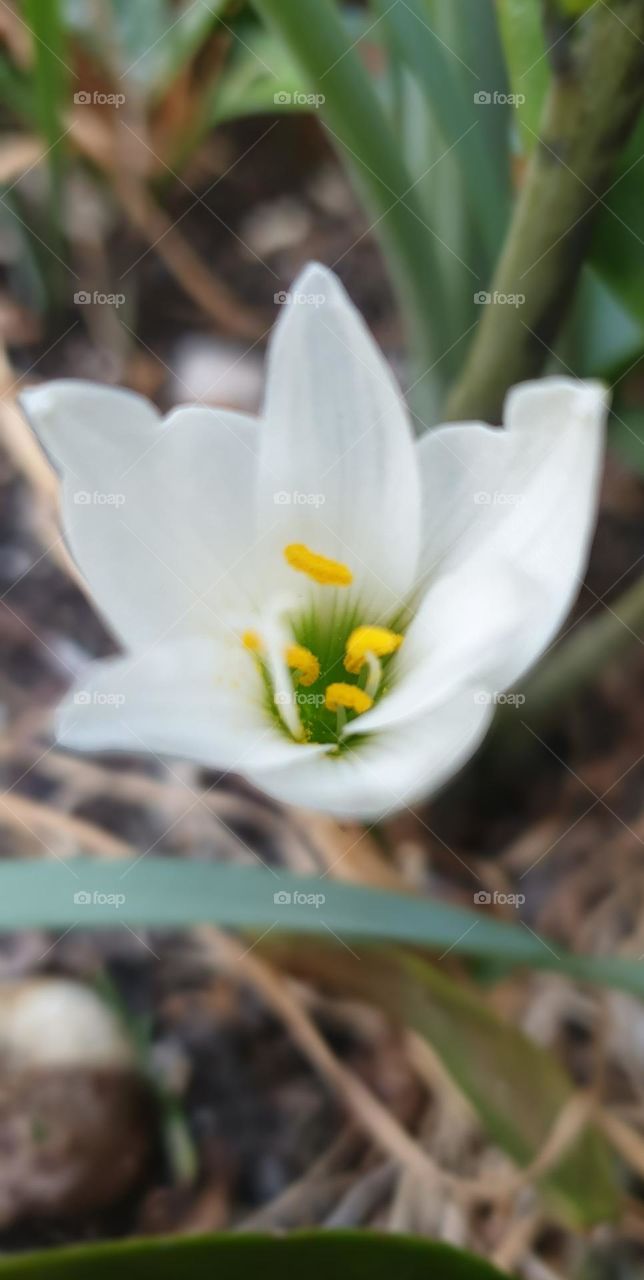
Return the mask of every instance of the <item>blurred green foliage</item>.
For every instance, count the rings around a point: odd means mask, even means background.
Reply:
[[[89,164],[79,153],[70,130],[75,94],[90,90],[127,94],[128,105],[146,125],[164,182],[170,171],[180,175],[210,130],[242,116],[310,111],[333,124],[328,136],[359,175],[359,140],[372,131],[385,173],[402,175],[379,192],[360,186],[396,276],[401,237],[415,235],[419,278],[415,328],[433,307],[426,333],[444,338],[444,354],[420,381],[427,405],[439,407],[461,366],[469,335],[481,314],[476,298],[488,288],[503,245],[517,191],[538,139],[541,114],[566,38],[577,38],[595,17],[589,0],[386,0],[370,0],[367,5],[320,0],[310,32],[309,52],[281,37],[279,6],[257,0],[146,0],[145,4],[108,0],[98,11],[83,0],[26,0],[24,12],[34,34],[32,58],[26,66],[6,44],[0,55],[0,99],[10,127],[39,131],[47,143],[48,191],[40,213],[27,218],[19,189],[1,193],[3,215],[24,240],[24,287],[32,301],[57,303],[57,269],[42,251],[44,241],[61,255],[66,182],[76,164]],[[623,148],[609,190],[597,194],[596,220],[590,251],[550,366],[609,379],[616,384],[614,443],[633,466],[644,454],[638,415],[632,416],[623,376],[644,354],[644,120]],[[332,16],[347,43],[340,60],[345,81],[357,83],[366,65],[384,117],[356,95],[355,120],[336,121],[331,100],[341,74],[332,67],[324,78],[327,101],[321,112],[310,102],[322,23]],[[430,299],[420,261],[432,262],[436,286]],[[413,267],[403,269],[414,293]],[[264,22],[272,8],[277,23]]]

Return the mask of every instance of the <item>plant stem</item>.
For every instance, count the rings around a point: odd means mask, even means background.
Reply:
[[[593,224],[592,213],[600,208],[616,160],[644,101],[644,5],[641,0],[613,0],[613,5],[599,4],[576,34],[558,47],[554,79],[546,102],[539,143],[533,151],[490,292],[496,296],[523,295],[526,301],[519,308],[494,300],[484,308],[463,373],[448,402],[448,418],[465,420],[474,416],[499,422],[504,395],[512,384],[539,373],[567,308],[584,258]]]
[[[418,376],[441,357],[445,346],[443,317],[447,314],[434,238],[428,227],[395,138],[363,64],[353,47],[332,0],[253,0],[260,15],[275,28],[297,62],[313,92],[323,95],[322,115],[334,144],[340,144],[361,196],[380,239],[402,301],[409,343]],[[421,377],[426,401],[418,406],[426,419],[435,409],[427,379]]]

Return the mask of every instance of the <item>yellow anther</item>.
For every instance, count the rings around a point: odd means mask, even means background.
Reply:
[[[374,654],[377,658],[390,655],[398,649],[403,641],[404,637],[386,628],[378,626],[360,626],[351,633],[347,642],[344,663],[345,668],[353,674],[357,674],[361,669],[368,653]]]
[[[320,672],[320,663],[316,656],[306,647],[298,644],[292,644],[286,650],[286,661],[290,669],[296,671],[301,685],[307,687],[313,684],[318,679]]]
[[[305,573],[315,581],[323,585],[342,586],[349,586],[353,580],[353,575],[350,569],[344,564],[321,555],[312,551],[303,544],[289,544],[284,550],[285,559],[290,566],[297,571]]]
[[[263,647],[262,641],[258,632],[254,630],[246,630],[242,635],[242,642],[245,648],[251,652],[256,654],[260,653]]]
[[[325,704],[327,709],[331,711],[337,711],[343,708],[351,710],[359,714],[366,712],[373,704],[373,699],[364,691],[357,686],[341,682],[329,684],[325,692]]]

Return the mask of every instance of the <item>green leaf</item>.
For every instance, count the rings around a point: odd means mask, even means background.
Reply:
[[[43,135],[52,145],[64,130],[62,123],[62,113],[70,69],[65,62],[65,37],[58,0],[50,0],[44,5],[37,0],[25,0],[25,12],[34,37],[34,71],[37,114]],[[50,163],[57,163],[60,154],[58,150]]]
[[[113,927],[118,920],[135,929],[184,926],[207,921],[277,938],[279,933],[348,938],[353,944],[402,942],[430,950],[487,958],[506,965],[526,964],[616,985],[634,994],[644,994],[644,966],[620,957],[581,957],[558,953],[529,930],[468,910],[405,895],[259,869],[171,860],[150,855],[132,863],[76,858],[68,863],[5,861],[0,909],[0,932],[24,928]],[[354,984],[367,984],[368,993],[429,1038],[497,1138],[521,1163],[530,1160],[547,1135],[569,1092],[559,1070],[515,1030],[502,1027],[473,999],[427,965],[401,952],[383,955],[372,949],[365,964],[363,954],[350,976]],[[610,1171],[603,1147],[593,1135],[585,1137],[549,1180],[564,1213],[585,1223],[610,1216],[613,1207]],[[531,1102],[527,1112],[519,1090],[531,1080]],[[303,963],[308,949],[299,943]]]
[[[451,252],[441,252],[438,261],[447,308],[442,315],[446,353],[441,365],[450,379],[455,377],[463,359],[463,344],[459,341],[474,322],[476,309],[473,299],[480,282],[472,264],[479,266],[480,246],[470,215],[464,176],[455,151],[445,154],[445,146],[434,120],[428,111],[417,79],[403,68],[399,68],[396,98],[396,125],[407,164],[415,181],[414,189],[422,203],[428,223],[444,245],[449,245]]]
[[[641,285],[644,274],[644,115],[622,154],[612,183],[599,210],[591,249],[591,262],[599,274],[620,300],[623,305],[640,324],[644,325],[644,290]]]
[[[9,286],[14,297],[35,311],[42,312],[46,309],[49,293],[55,292],[56,280],[53,271],[58,265],[38,236],[33,224],[35,220],[33,210],[24,208],[20,199],[19,185],[9,189],[2,185],[0,189],[0,237],[9,237],[8,243],[15,239],[17,243],[15,253],[7,266]]]
[[[623,370],[629,367],[644,350],[644,319],[640,323],[593,267],[587,264],[582,271],[568,328],[568,335],[564,340],[567,364],[581,377],[603,377],[612,380]]]
[[[283,1238],[239,1233],[187,1238],[152,1238],[102,1243],[6,1257],[0,1262],[0,1276],[8,1280],[113,1280],[115,1274],[126,1280],[183,1280],[248,1280],[257,1275],[278,1280],[287,1275],[304,1275],[311,1280],[392,1280],[501,1280],[501,1274],[485,1261],[443,1244],[410,1237],[363,1231],[358,1232],[300,1231]]]
[[[373,0],[374,9],[380,14],[384,29],[389,33],[388,42],[395,56],[405,64],[416,77],[443,141],[443,150],[455,148],[468,191],[470,205],[489,257],[493,260],[500,246],[508,212],[508,174],[500,167],[498,151],[486,146],[486,134],[482,122],[490,104],[477,102],[476,95],[484,88],[476,74],[464,67],[456,53],[437,35],[426,0],[409,0],[393,5],[387,0]]]
[[[611,420],[609,440],[611,445],[621,457],[624,462],[634,470],[644,475],[644,409],[625,408],[618,404]]]
[[[305,81],[284,44],[274,33],[258,25],[245,23],[242,38],[234,42],[232,53],[213,91],[211,103],[207,113],[210,126],[245,115],[282,112],[311,111],[315,109]]]
[[[568,1079],[553,1056],[527,1038],[518,1028],[500,1021],[479,999],[415,956],[402,956],[399,1014],[432,1043],[458,1085],[474,1105],[488,1132],[523,1166],[535,1158],[573,1092]],[[602,1135],[588,1126],[557,1166],[550,1170],[543,1181],[562,1215],[578,1227],[616,1218],[619,1209],[613,1158]]]
[[[422,374],[433,361],[439,377],[444,372],[439,359],[446,350],[443,317],[447,312],[435,239],[428,226],[399,146],[373,83],[355,49],[340,8],[331,0],[253,0],[254,8],[283,41],[306,81],[308,90],[324,97],[319,114],[332,145],[337,147],[349,167],[382,244],[403,303],[409,344],[417,373]],[[431,421],[439,406],[426,400],[420,407],[426,423]]]
[[[450,378],[455,378],[463,360],[463,337],[478,318],[474,295],[491,276],[494,254],[486,253],[477,223],[478,196],[472,201],[470,188],[471,177],[458,144],[448,151],[425,87],[406,63],[389,57],[393,95],[392,119],[430,226],[450,252],[441,253],[439,262],[449,311],[443,313],[446,347],[455,344],[445,357],[445,368]],[[478,89],[507,90],[505,71],[492,0],[458,0],[446,6],[442,0],[425,0],[425,11],[439,47],[443,49],[453,78],[453,92],[468,107]],[[495,204],[499,210],[499,236],[502,228],[502,206],[509,193],[509,124],[512,117],[509,108],[491,103],[477,111],[475,134],[478,148],[492,173],[497,176],[499,197],[495,191]],[[387,17],[373,29],[372,35],[386,33]]]
[[[541,1150],[562,1111],[573,1095],[572,1085],[554,1057],[512,1025],[503,1022],[470,991],[418,957],[400,951],[370,956],[368,965],[344,949],[310,944],[272,944],[270,937],[259,949],[285,959],[286,968],[304,979],[330,984],[335,992],[368,1000],[429,1042],[464,1095],[469,1099],[490,1136],[523,1167],[532,1162]],[[578,1227],[616,1218],[618,1208],[614,1161],[604,1137],[588,1126],[541,1181],[554,1210],[569,1224]]]
[[[495,0],[460,0],[458,4],[440,5],[445,33],[444,37],[456,56],[462,60],[461,79],[467,93],[482,89],[505,95],[511,90],[496,11]],[[504,200],[509,204],[511,185],[511,141],[515,120],[515,110],[511,104],[500,102],[481,114],[479,127],[486,157],[501,185]],[[439,9],[438,0],[432,0],[435,9]],[[471,71],[477,78],[473,86]],[[436,28],[441,35],[441,24]]]
[[[0,53],[0,98],[5,108],[20,120],[33,128],[38,116],[34,78],[27,75],[14,66],[4,51]]]
[[[230,119],[253,114],[305,112],[315,111],[320,104],[315,95],[309,92],[306,80],[285,43],[271,30],[251,20],[244,10],[237,22],[231,18],[230,29],[234,34],[231,51],[222,73],[213,87],[206,122],[209,127]],[[353,41],[357,47],[363,38],[371,39],[371,27],[366,14],[351,10],[344,16]],[[378,85],[380,92],[384,94],[384,86]]]
[[[51,236],[59,254],[62,241],[61,195],[66,153],[64,113],[70,69],[65,60],[66,50],[65,32],[62,24],[59,0],[49,0],[44,4],[39,0],[25,0],[25,14],[34,38],[34,102],[37,125],[48,146],[47,159],[50,181],[50,196],[49,209],[51,224]]]
[[[579,16],[594,6],[596,0],[559,0],[559,4],[562,12],[570,16]]]
[[[621,956],[577,956],[553,947],[526,928],[467,909],[428,899],[253,867],[209,864],[147,855],[134,862],[108,862],[77,856],[67,863],[3,860],[0,902],[0,933],[29,928],[112,927],[120,920],[144,928],[174,928],[207,922],[260,933],[269,927],[288,933],[328,937],[329,927],[340,937],[366,943],[399,943],[501,962],[557,971],[579,979],[611,985],[638,996],[644,995],[644,964]]]
[[[496,0],[499,23],[508,69],[512,92],[518,97],[517,108],[523,148],[527,154],[533,149],[537,139],[542,111],[550,80],[550,71],[542,22],[543,5],[540,0]]]

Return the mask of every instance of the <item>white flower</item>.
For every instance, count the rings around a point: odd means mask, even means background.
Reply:
[[[140,750],[192,759],[219,770],[238,772],[278,799],[349,816],[371,818],[416,801],[441,785],[476,750],[493,716],[495,694],[514,684],[555,636],[580,585],[594,523],[607,396],[602,386],[557,377],[517,387],[507,396],[504,431],[477,424],[443,425],[415,443],[395,380],[361,318],[330,271],[311,264],[298,279],[272,336],[263,419],[197,406],[176,409],[164,420],[139,396],[77,380],[52,382],[23,396],[28,415],[62,478],[64,522],[69,544],[98,607],[123,645],[124,656],[95,662],[59,711],[59,738],[75,748]]]

